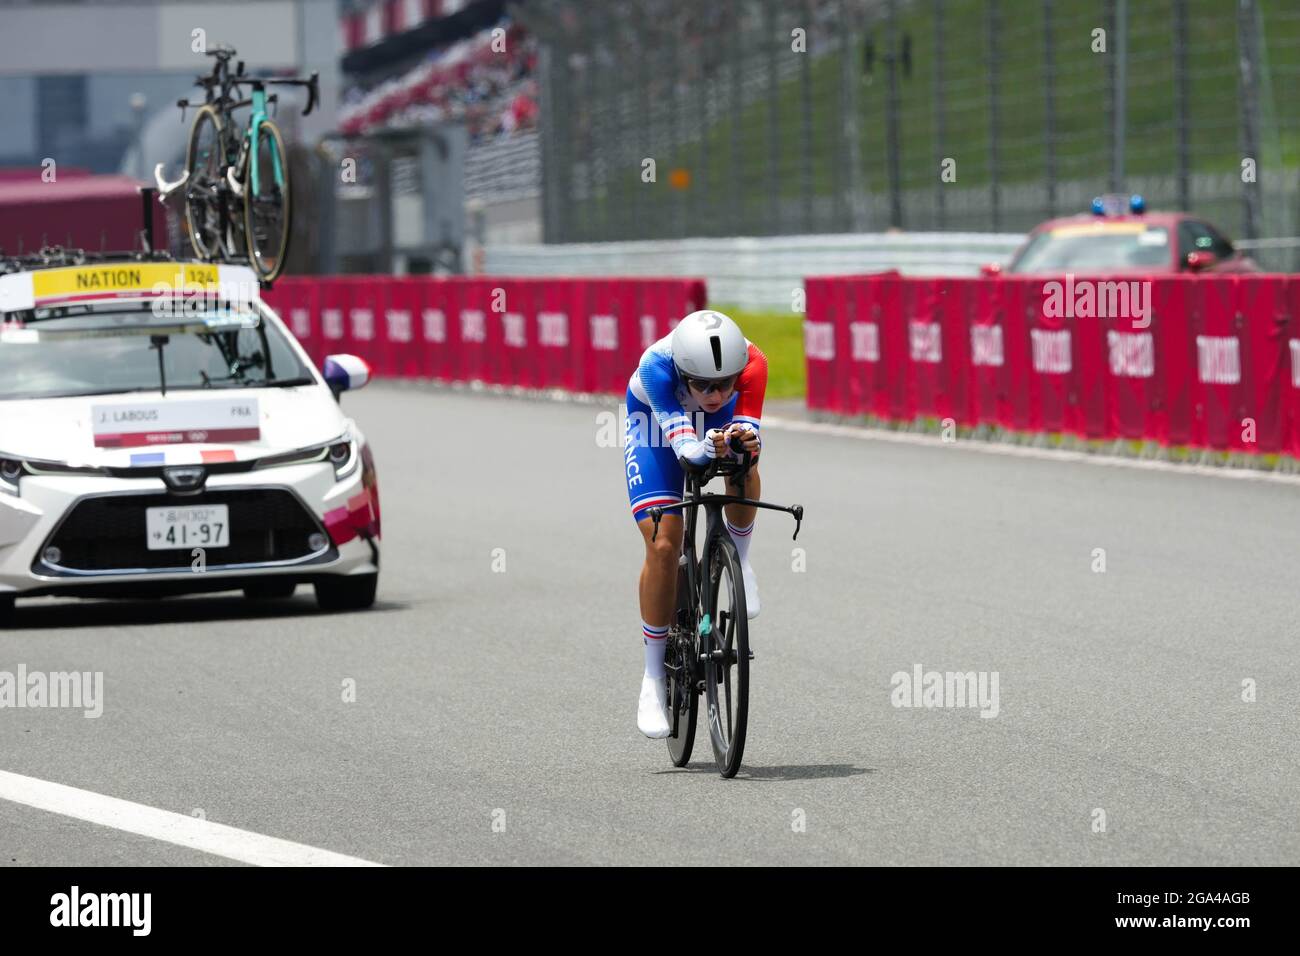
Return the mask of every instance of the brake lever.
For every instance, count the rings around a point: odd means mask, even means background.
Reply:
[[[651,540],[652,542],[656,540],[660,522],[662,515],[662,508],[656,506],[649,509],[649,513],[653,521],[654,527]]]
[[[804,511],[801,505],[791,506],[790,511],[796,522],[796,527],[791,540],[797,540],[797,536],[799,532]]]

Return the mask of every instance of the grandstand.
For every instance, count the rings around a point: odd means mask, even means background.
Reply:
[[[470,144],[465,163],[465,199],[478,213],[482,238],[514,242],[538,241],[541,237],[540,210],[541,175],[538,130],[539,119],[538,40],[511,18],[503,0],[358,0],[341,6],[341,31],[345,44],[343,89],[338,117],[340,133],[350,138],[452,123],[463,123]]]

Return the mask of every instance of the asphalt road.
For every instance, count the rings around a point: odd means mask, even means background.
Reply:
[[[0,710],[0,769],[381,863],[390,864],[1300,864],[1296,565],[1300,486],[985,454],[955,446],[902,444],[773,427],[766,432],[763,487],[768,500],[804,503],[808,515],[797,543],[787,516],[760,515],[753,548],[764,612],[751,626],[755,652],[749,745],[739,777],[721,781],[702,731],[689,769],[672,769],[663,742],[642,739],[634,723],[642,655],[636,587],[642,547],[626,506],[619,449],[598,444],[600,405],[553,403],[381,383],[343,400],[373,441],[380,471],[385,539],[379,604],[371,612],[318,614],[309,590],[269,606],[223,596],[136,603],[41,601],[20,604],[17,630],[0,633],[0,669],[103,671],[103,717],[62,710]],[[231,860],[0,799],[0,864],[229,864]],[[891,675],[922,670],[997,673],[998,709],[893,706]]]

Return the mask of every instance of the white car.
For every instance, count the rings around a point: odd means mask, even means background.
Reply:
[[[380,516],[377,481],[371,452],[358,426],[339,408],[339,392],[366,384],[370,372],[361,358],[332,355],[319,370],[259,294],[255,276],[248,267],[121,259],[41,268],[0,259],[0,626],[12,619],[16,598],[29,596],[138,597],[242,589],[250,598],[287,598],[299,584],[311,583],[322,610],[361,609],[374,603],[379,570]]]

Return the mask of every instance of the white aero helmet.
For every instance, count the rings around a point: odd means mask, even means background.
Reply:
[[[693,378],[706,380],[723,379],[738,374],[748,362],[748,350],[745,338],[738,325],[723,313],[712,310],[700,310],[685,316],[672,332],[671,343],[673,359],[680,373]]]

